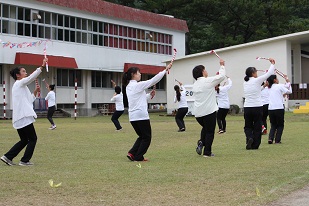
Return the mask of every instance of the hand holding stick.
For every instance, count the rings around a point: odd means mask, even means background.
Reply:
[[[167,71],[169,75],[169,69],[170,69],[172,65],[174,60],[175,60],[177,52],[176,48],[174,48],[174,54],[170,63],[171,66],[170,67]]]

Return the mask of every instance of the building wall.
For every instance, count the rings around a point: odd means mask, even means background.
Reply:
[[[91,108],[92,103],[110,103],[110,100],[114,93],[113,88],[91,88],[91,71],[105,71],[114,72],[117,78],[116,83],[121,85],[121,79],[124,67],[124,63],[133,63],[160,66],[165,66],[164,62],[172,58],[172,54],[170,55],[107,47],[55,40],[51,40],[47,45],[47,55],[70,57],[75,58],[79,70],[82,70],[82,85],[78,90],[78,96],[77,101],[81,108]],[[171,35],[173,38],[173,47],[177,48],[179,58],[185,55],[185,32],[181,31],[158,27],[125,20],[117,19],[68,8],[65,8],[53,5],[49,5],[39,2],[31,0],[17,1],[19,0],[0,0],[0,3],[4,3],[18,6],[60,14],[114,24]],[[9,75],[9,71],[16,66],[14,64],[16,53],[19,52],[37,54],[43,54],[44,46],[43,44],[39,46],[24,48],[3,48],[0,54],[0,64],[3,64],[4,78],[7,83],[6,89],[7,97],[8,109],[12,109],[11,100],[9,93],[14,81]],[[48,92],[43,81],[44,78],[49,84],[56,83],[57,104],[74,104],[74,87],[63,87],[57,86],[57,68],[50,66],[49,72],[43,71],[38,79],[42,90],[42,97],[45,97]],[[0,39],[4,42],[31,42],[45,39],[0,33]],[[166,91],[158,90],[156,97],[148,103],[166,103]],[[34,66],[24,65],[27,71],[29,75],[35,68]],[[28,86],[31,91],[34,89],[34,82]]]
[[[230,77],[233,82],[233,85],[229,92],[230,104],[235,104],[242,108],[243,106],[243,85],[246,67],[253,66],[260,70],[267,70],[270,65],[269,61],[263,60],[257,61],[255,57],[273,57],[276,61],[276,68],[282,72],[289,75],[291,66],[289,64],[290,60],[290,51],[286,51],[290,43],[284,40],[270,42],[257,44],[253,46],[242,47],[238,48],[238,47],[231,49],[227,48],[216,51],[225,61],[226,75]],[[205,54],[203,55],[192,55],[176,61],[174,63],[170,75],[167,75],[167,103],[168,107],[167,110],[170,114],[178,105],[172,102],[175,95],[173,88],[176,79],[186,85],[193,84],[195,80],[192,76],[192,69],[197,65],[204,64],[209,76],[214,76],[220,67],[218,58],[212,54]],[[261,71],[258,75],[262,75]],[[283,80],[280,76],[280,80],[283,81]]]

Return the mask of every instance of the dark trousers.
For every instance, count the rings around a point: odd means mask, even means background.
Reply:
[[[54,126],[54,122],[52,118],[52,117],[56,109],[55,104],[54,106],[48,107],[47,119],[48,119],[52,126],[53,124]]]
[[[277,110],[269,110],[269,115],[271,126],[271,128],[269,134],[269,140],[275,140],[276,144],[277,143],[281,142],[281,137],[283,132],[284,126],[284,109],[279,109]]]
[[[37,140],[37,136],[33,124],[30,124],[23,128],[19,129],[17,129],[20,139],[20,141],[15,144],[5,155],[8,159],[13,160],[20,152],[25,146],[26,148],[24,155],[21,159],[22,162],[29,162],[29,161],[32,157],[35,147]]]
[[[186,108],[179,108],[175,117],[175,118],[177,125],[179,128],[180,129],[184,128],[185,130],[185,125],[184,120],[183,120],[188,111],[188,110],[187,106]]]
[[[268,109],[269,104],[265,104],[267,105],[263,105],[263,112],[262,119],[262,123],[267,130],[267,123]]]
[[[204,150],[203,155],[207,155],[210,156],[212,152],[212,145],[214,138],[215,129],[216,125],[216,112],[214,112],[210,114],[202,117],[197,117],[196,119],[197,121],[202,127],[200,138],[200,139],[203,143],[204,147]]]
[[[112,116],[111,119],[111,120],[114,124],[117,130],[123,129],[122,128],[118,119],[119,119],[119,117],[125,112],[123,111],[115,111]]]
[[[150,145],[152,136],[150,121],[151,120],[141,120],[139,121],[132,121],[130,122],[134,129],[138,137],[135,142],[133,146],[129,151],[134,157],[134,160],[139,161],[145,160],[144,159],[144,155],[147,151]]]
[[[262,107],[245,107],[244,110],[244,115],[245,123],[244,130],[246,137],[246,143],[251,138],[253,139],[252,148],[253,149],[258,149],[261,143],[261,137],[262,117]]]
[[[219,108],[217,115],[217,123],[220,131],[221,130],[226,131],[226,121],[225,119],[228,113],[229,109],[223,108]]]

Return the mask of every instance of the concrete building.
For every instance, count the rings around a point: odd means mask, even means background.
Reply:
[[[263,60],[257,61],[255,57],[273,57],[276,61],[276,68],[285,74],[287,74],[291,81],[293,92],[286,101],[286,108],[301,105],[305,105],[305,101],[309,101],[309,90],[307,86],[309,82],[309,31],[302,32],[296,33],[239,45],[223,48],[216,50],[219,56],[226,61],[226,74],[233,80],[233,86],[229,92],[230,104],[235,104],[242,108],[243,108],[243,85],[246,67],[253,66],[260,70],[267,70],[270,64],[269,61]],[[190,91],[190,85],[194,84],[194,79],[192,76],[192,69],[197,65],[201,64],[205,66],[209,76],[214,76],[219,69],[219,59],[208,51],[205,52],[189,55],[175,60],[170,75],[167,76],[167,110],[169,114],[178,106],[173,103],[173,97],[175,93],[172,88],[176,84],[175,79],[187,85],[189,108],[193,103],[192,94]],[[284,79],[279,76],[281,83],[284,83]]]
[[[47,93],[43,79],[50,84],[56,84],[57,107],[72,110],[74,106],[74,82],[77,78],[78,88],[78,95],[77,102],[79,110],[79,115],[93,115],[102,104],[111,104],[110,100],[114,92],[111,82],[112,78],[120,86],[122,73],[131,66],[139,66],[142,74],[142,79],[148,79],[166,66],[164,62],[171,59],[173,54],[173,48],[177,48],[177,57],[185,56],[185,33],[189,31],[186,22],[169,16],[161,15],[135,9],[98,0],[72,0],[68,1],[56,0],[0,0],[0,95],[2,96],[4,80],[6,89],[6,102],[8,111],[12,110],[11,97],[11,90],[14,80],[9,76],[9,71],[16,66],[24,66],[29,74],[34,71],[37,66],[41,65],[45,48],[49,63],[49,72],[43,71],[38,80],[42,87],[41,96],[45,97]],[[148,103],[152,104],[167,104],[166,83],[166,77],[157,86],[157,96]],[[29,85],[30,90],[34,89],[35,83]],[[1,110],[4,104],[1,100]]]

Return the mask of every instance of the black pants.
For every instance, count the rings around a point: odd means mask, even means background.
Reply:
[[[179,108],[175,117],[175,118],[177,125],[179,128],[180,129],[184,128],[185,130],[185,125],[184,120],[183,120],[188,111],[188,107],[184,108]]]
[[[120,126],[119,120],[118,120],[120,116],[125,112],[123,111],[115,111],[112,116],[111,119],[111,120],[114,124],[117,130],[118,130],[122,129],[121,124]]]
[[[276,144],[277,143],[281,142],[281,137],[283,132],[284,126],[284,109],[279,109],[277,110],[269,110],[269,115],[271,126],[271,128],[269,134],[269,140],[275,140]]]
[[[52,118],[52,117],[56,109],[55,104],[54,106],[48,107],[47,119],[48,119],[52,126],[53,124],[54,126],[54,122]]]
[[[22,162],[29,162],[29,161],[32,157],[35,147],[37,140],[37,136],[33,124],[30,124],[23,128],[19,129],[17,129],[20,139],[20,141],[15,144],[5,155],[8,159],[13,160],[20,152],[25,146],[26,148],[24,155],[21,159]]]
[[[244,115],[245,123],[244,130],[246,137],[246,143],[251,138],[253,139],[252,148],[253,149],[258,149],[261,143],[261,137],[262,117],[262,106],[260,107],[245,107],[244,110]]]
[[[225,119],[228,113],[229,109],[223,108],[219,108],[217,115],[217,123],[220,131],[221,130],[226,131],[226,121]]]
[[[263,105],[263,112],[262,119],[262,123],[267,130],[267,123],[268,109],[269,104],[265,104],[267,105]]]
[[[150,121],[149,118],[148,120],[132,121],[130,122],[134,129],[138,137],[135,142],[133,146],[129,151],[134,157],[134,160],[139,161],[145,160],[144,159],[144,155],[147,151],[150,145],[152,136]]]
[[[214,138],[215,129],[216,125],[216,112],[214,112],[210,114],[202,117],[197,117],[196,119],[198,122],[202,127],[200,138],[200,139],[203,143],[204,147],[204,150],[203,155],[207,155],[210,156],[212,152],[212,145]]]

